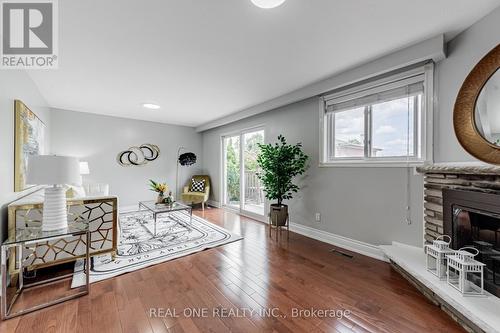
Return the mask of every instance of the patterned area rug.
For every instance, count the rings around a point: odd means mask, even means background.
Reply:
[[[90,273],[90,283],[106,279],[122,274],[198,252],[242,239],[242,237],[234,234],[199,217],[193,215],[191,220],[189,214],[181,211],[157,216],[156,236],[154,236],[154,223],[152,214],[144,211],[120,214],[119,221],[120,226],[119,233],[119,243],[117,253],[114,260],[109,254],[93,257]],[[83,285],[85,281],[85,276],[82,272],[84,261],[80,260],[75,263],[75,272],[72,283],[73,288]]]

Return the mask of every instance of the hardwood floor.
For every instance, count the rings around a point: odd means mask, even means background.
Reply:
[[[279,243],[269,238],[264,224],[218,209],[209,209],[203,214],[200,210],[194,213],[245,237],[243,240],[92,284],[90,295],[0,323],[0,332],[173,332],[384,332],[464,332],[459,326],[437,307],[433,305],[386,263],[353,253],[353,259],[329,252],[332,246],[292,233],[288,242],[285,237]],[[319,313],[311,317],[305,313],[293,319],[294,311],[312,309],[321,310],[349,310],[351,315],[340,318],[321,317]],[[258,310],[269,309],[271,316],[259,315]],[[150,310],[163,316],[150,316]],[[220,316],[213,316],[214,310]],[[175,314],[179,317],[165,315]]]

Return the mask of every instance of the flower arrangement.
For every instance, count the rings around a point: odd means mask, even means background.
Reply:
[[[157,203],[163,203],[164,199],[164,195],[168,190],[168,185],[165,183],[158,183],[152,180],[149,180],[149,182],[150,190],[158,193]]]
[[[168,187],[166,183],[158,183],[152,180],[150,180],[150,190],[151,190],[158,193],[162,195],[164,195],[164,193],[168,191]]]

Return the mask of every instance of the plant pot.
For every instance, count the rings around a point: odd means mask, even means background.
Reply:
[[[164,203],[165,198],[163,194],[158,194],[156,204],[160,204]]]
[[[287,224],[288,216],[288,206],[286,205],[271,204],[270,207],[270,211],[269,215],[270,219],[270,224],[273,226],[284,226]]]

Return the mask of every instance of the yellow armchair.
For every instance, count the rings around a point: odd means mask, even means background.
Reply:
[[[205,179],[205,192],[191,192],[190,190],[191,178],[186,185],[183,189],[183,193],[181,195],[181,199],[184,203],[193,204],[202,204],[202,209],[204,212],[205,203],[209,200],[210,186],[210,177],[207,175],[195,175],[191,179],[200,180]]]

